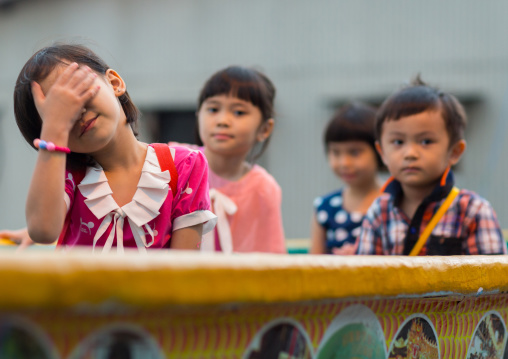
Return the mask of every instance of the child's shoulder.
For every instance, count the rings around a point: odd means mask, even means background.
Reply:
[[[203,146],[199,146],[195,144],[182,143],[178,142],[170,141],[167,145],[171,148],[185,148],[191,150],[196,150],[202,152],[203,152],[204,148]]]
[[[246,193],[248,192],[257,193],[257,196],[266,197],[270,197],[275,194],[279,194],[282,192],[280,186],[276,180],[267,170],[262,167],[258,165],[253,165],[249,172],[238,181],[232,182],[230,184],[230,188],[239,191]]]
[[[366,216],[379,216],[385,214],[390,213],[395,210],[394,197],[389,193],[383,192],[378,195],[373,201],[367,211]]]
[[[264,203],[276,203],[281,200],[282,190],[274,177],[263,168],[255,164],[239,181],[231,181],[226,185],[219,188],[219,190],[231,198],[236,201],[247,203],[250,201],[254,201]]]
[[[471,190],[465,189],[460,189],[458,196],[457,194],[456,202],[459,207],[463,210],[467,210],[475,212],[481,209],[479,208],[488,209],[492,209],[492,206],[488,200],[477,193]]]
[[[395,198],[392,193],[386,192],[380,192],[378,196],[373,200],[371,207],[375,205],[378,206],[384,206],[393,205]]]
[[[343,201],[343,190],[342,188],[337,190],[336,190],[315,198],[313,203],[314,207],[318,208],[323,206],[328,205],[335,207],[341,206]]]
[[[196,145],[176,143],[177,142],[170,142],[168,145],[176,167],[186,163],[190,164],[196,161],[202,161],[205,163],[207,163],[206,159],[203,153],[202,148]]]
[[[280,190],[280,186],[274,177],[265,169],[255,163],[247,175],[249,182],[255,184],[257,186],[261,185],[268,188],[276,188]]]

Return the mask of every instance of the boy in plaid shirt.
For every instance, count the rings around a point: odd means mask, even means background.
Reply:
[[[455,97],[427,85],[418,78],[411,85],[393,94],[381,105],[376,120],[376,147],[392,176],[384,186],[384,191],[371,205],[362,224],[362,230],[357,242],[357,254],[408,255],[415,246],[420,236],[454,187],[454,178],[450,167],[458,162],[466,147],[464,136],[466,117],[463,107]],[[496,215],[489,202],[471,191],[461,189],[439,220],[420,250],[415,249],[417,255],[507,254],[507,250]]]

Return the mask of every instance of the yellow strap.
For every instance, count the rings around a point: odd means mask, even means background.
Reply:
[[[446,199],[434,215],[425,229],[420,236],[417,242],[411,251],[409,256],[415,256],[419,254],[422,248],[426,242],[431,233],[437,224],[449,207],[454,199],[459,194],[459,190],[457,187],[453,187]]]
[[[0,246],[7,245],[16,245],[16,243],[11,240],[7,238],[0,238]]]

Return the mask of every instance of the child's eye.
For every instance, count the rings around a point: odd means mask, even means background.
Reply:
[[[328,148],[327,153],[327,155],[335,157],[338,157],[340,153],[340,151],[338,149],[334,148]]]
[[[235,112],[234,110],[234,115],[237,116],[242,116],[246,114],[246,112],[245,111],[237,110]]]
[[[422,145],[428,145],[434,142],[432,141],[434,140],[428,139],[424,139],[421,141]]]
[[[358,157],[361,153],[361,150],[357,149],[353,149],[355,150],[350,150],[349,152],[350,156],[354,157]]]
[[[207,111],[211,113],[215,113],[218,112],[218,108],[214,107],[209,107],[208,106]]]
[[[397,145],[395,146],[399,146],[403,144],[403,141],[399,139],[394,139],[396,140],[392,140],[392,144]]]

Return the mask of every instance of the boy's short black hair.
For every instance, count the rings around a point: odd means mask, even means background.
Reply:
[[[382,161],[375,147],[376,140],[374,130],[376,115],[376,109],[369,105],[359,102],[351,102],[339,108],[329,121],[324,133],[324,140],[325,150],[328,151],[328,147],[331,142],[362,141],[370,145],[375,153],[378,161],[379,168],[383,167]]]
[[[464,134],[467,122],[467,118],[464,108],[455,96],[428,85],[418,76],[408,86],[403,88],[392,95],[385,100],[379,109],[376,118],[376,139],[379,140],[381,135],[384,122],[398,119],[409,116],[418,114],[430,110],[440,110],[445,123],[451,146],[464,138]]]

